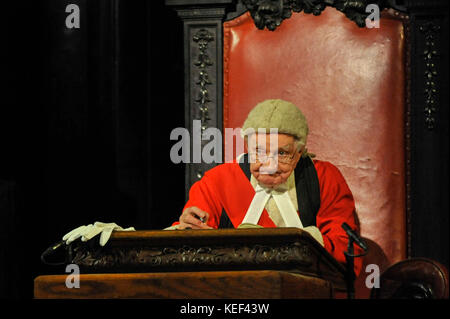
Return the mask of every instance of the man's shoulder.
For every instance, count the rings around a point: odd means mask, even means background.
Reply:
[[[325,160],[313,159],[313,162],[316,169],[317,173],[319,179],[323,179],[328,177],[332,177],[334,179],[340,180],[344,180],[344,178],[342,174],[337,166],[330,162]]]
[[[316,168],[323,169],[337,169],[337,167],[335,165],[328,161],[324,160],[322,160],[314,158],[312,160]]]
[[[215,177],[223,175],[235,174],[237,172],[241,171],[241,169],[238,162],[228,162],[226,163],[219,164],[205,172],[205,176]]]
[[[351,195],[351,191],[347,182],[344,176],[341,172],[338,166],[328,161],[317,160],[313,160],[316,169],[320,187],[321,191],[321,194],[335,194],[339,193],[341,194],[346,193]]]

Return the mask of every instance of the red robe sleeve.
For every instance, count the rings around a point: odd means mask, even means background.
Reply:
[[[220,199],[218,190],[221,189],[221,185],[217,185],[220,180],[219,175],[219,166],[216,167],[206,172],[203,177],[192,185],[189,194],[189,198],[183,209],[194,206],[208,213],[210,217],[207,223],[210,226],[214,228],[218,228],[223,206]],[[179,222],[175,222],[173,225],[179,224]]]
[[[320,161],[315,161],[315,165],[319,180],[321,199],[321,205],[316,217],[316,224],[322,234],[325,248],[338,262],[345,264],[346,260],[343,252],[347,250],[348,236],[341,226],[344,221],[359,234],[359,227],[356,222],[355,206],[353,196],[344,178],[340,172],[335,166],[328,162]],[[361,272],[363,259],[360,257],[354,259],[354,268],[356,276]],[[362,249],[355,245],[354,249],[354,254],[362,254]]]
[[[256,192],[237,162],[220,164],[206,172],[202,179],[193,184],[189,193],[189,199],[185,205],[184,209],[195,206],[208,213],[210,217],[207,224],[215,229],[219,227],[221,215],[225,211],[232,224],[236,227],[241,224],[250,205]],[[264,210],[258,224],[264,227],[276,227],[270,218],[266,210]]]

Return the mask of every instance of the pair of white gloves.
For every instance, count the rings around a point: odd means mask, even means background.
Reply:
[[[115,223],[109,223],[95,222],[94,224],[90,224],[85,226],[81,226],[75,229],[64,235],[62,239],[68,245],[77,239],[81,237],[81,241],[85,242],[86,241],[91,239],[97,235],[101,233],[100,238],[100,246],[104,246],[109,239],[113,231],[135,231],[134,227],[130,227],[125,229],[121,227]]]

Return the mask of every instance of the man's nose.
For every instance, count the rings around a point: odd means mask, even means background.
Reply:
[[[261,174],[275,174],[278,169],[278,162],[276,157],[274,156],[269,156],[271,157],[267,157],[266,161],[262,163],[262,165],[259,170]]]

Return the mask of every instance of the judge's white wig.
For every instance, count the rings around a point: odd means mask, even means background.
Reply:
[[[306,146],[307,138],[309,131],[307,121],[305,117],[299,108],[290,102],[279,99],[269,99],[257,104],[249,113],[247,118],[244,123],[242,129],[242,135],[244,138],[253,133],[261,132],[262,130],[269,134],[271,129],[277,129],[279,134],[287,134],[293,136],[297,142],[298,150],[300,150]]]

